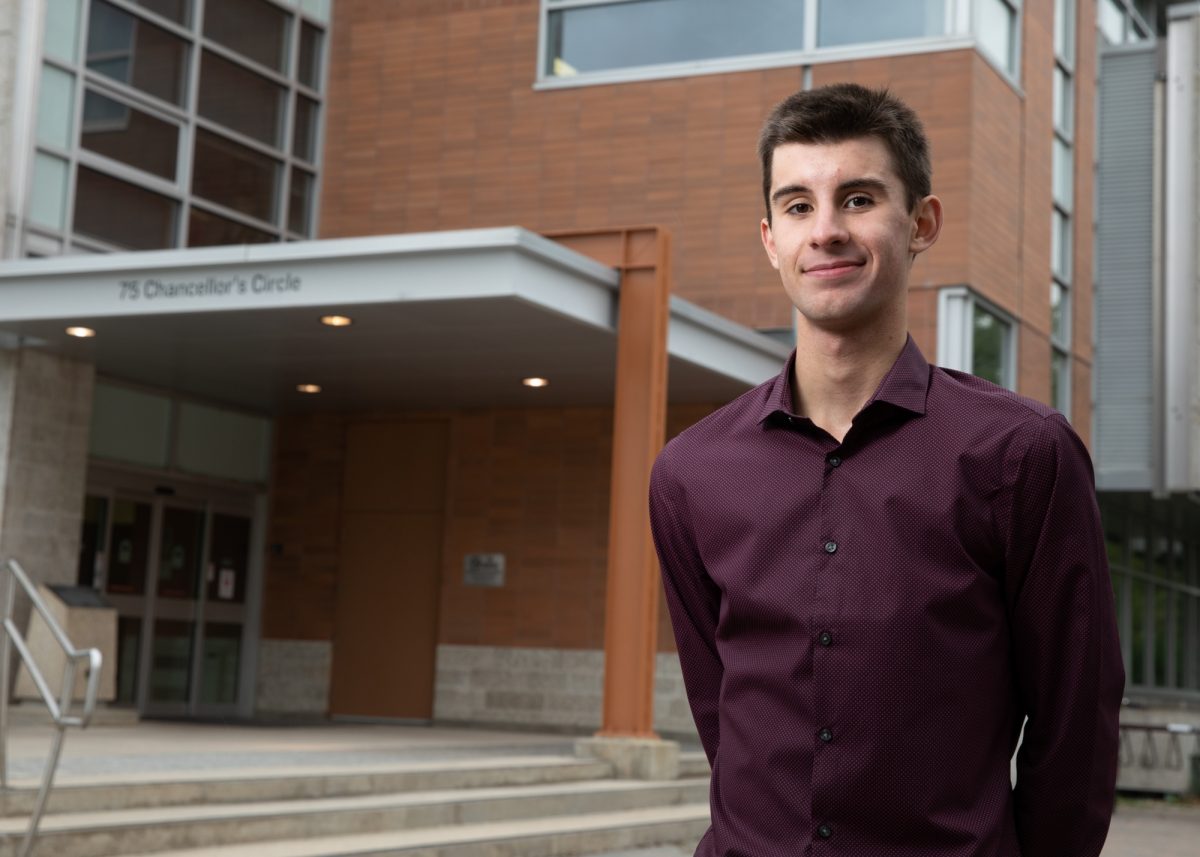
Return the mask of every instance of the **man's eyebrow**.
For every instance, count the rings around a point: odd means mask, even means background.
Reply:
[[[860,177],[842,181],[837,187],[838,192],[843,192],[854,189],[867,189],[882,193],[886,193],[888,189],[887,183],[880,179],[872,177]],[[811,193],[811,189],[804,185],[798,184],[791,184],[779,188],[771,196],[772,203],[778,202],[781,198],[799,193]]]

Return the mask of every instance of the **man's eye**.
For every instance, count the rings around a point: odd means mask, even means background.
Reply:
[[[798,214],[805,214],[811,211],[811,206],[805,202],[795,202],[788,206],[786,210],[787,213]]]
[[[870,197],[861,194],[857,194],[848,198],[846,202],[847,207],[854,208],[861,208],[870,205],[872,201]]]

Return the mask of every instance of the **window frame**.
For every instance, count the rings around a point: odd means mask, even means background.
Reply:
[[[1023,0],[1003,0],[1015,13],[1013,44],[1014,69],[1003,69],[981,49],[973,31],[976,0],[942,0],[945,12],[945,32],[940,35],[829,47],[817,47],[818,4],[830,0],[800,0],[799,16],[803,21],[803,42],[796,50],[624,67],[561,77],[545,73],[549,50],[549,13],[579,8],[623,4],[648,0],[539,0],[537,51],[532,87],[536,90],[549,90],[784,67],[890,56],[910,55],[973,48],[1017,89],[1020,84],[1021,34],[1023,27]]]
[[[1019,322],[1013,315],[966,286],[952,286],[938,289],[937,337],[937,366],[973,374],[974,310],[976,305],[997,317],[1007,325],[1004,359],[1004,379],[1000,385],[1015,392],[1017,388],[1017,361]]]
[[[265,0],[288,15],[287,65],[283,72],[271,70],[206,37],[203,32],[204,0],[193,0],[188,26],[184,26],[130,0],[103,0],[115,9],[183,40],[186,52],[182,70],[186,80],[181,105],[173,104],[88,68],[87,44],[93,0],[79,0],[74,60],[67,61],[48,53],[40,41],[34,49],[38,72],[45,65],[74,77],[71,138],[66,149],[29,140],[29,169],[22,181],[21,209],[18,213],[17,242],[24,252],[53,245],[61,252],[109,252],[124,249],[73,231],[79,168],[84,167],[171,199],[178,209],[171,247],[186,247],[191,208],[197,208],[270,234],[273,241],[304,240],[318,236],[327,98],[331,29],[329,0]],[[191,188],[196,136],[199,128],[272,158],[277,176],[272,220],[265,221],[226,209],[194,195]],[[177,127],[176,174],[169,180],[100,154],[83,146],[82,117],[85,95],[89,90]],[[206,51],[283,88],[278,145],[270,145],[201,116],[198,111],[200,65]],[[34,194],[32,165],[40,155],[67,162],[67,181],[62,222],[57,228],[29,219]],[[318,30],[321,43],[316,89],[299,80],[299,41],[306,26]],[[306,203],[307,230],[302,233],[292,230],[290,177],[297,170],[314,177]],[[307,99],[318,113],[311,136],[311,158],[293,152],[295,117],[300,98]],[[34,121],[38,104],[39,76],[33,86]]]

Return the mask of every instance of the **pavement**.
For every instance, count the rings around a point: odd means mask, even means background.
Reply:
[[[482,758],[491,760],[516,756],[544,755],[551,756],[574,755],[574,738],[568,735],[464,728],[339,723],[299,726],[230,725],[163,721],[145,721],[132,725],[94,725],[85,730],[68,729],[55,783],[118,782],[161,780],[164,773],[182,779],[344,769],[367,770],[433,762],[460,763]],[[8,745],[8,779],[15,785],[32,785],[40,780],[52,738],[52,727],[41,723],[19,722],[11,724]]]
[[[178,779],[355,768],[363,771],[442,761],[449,765],[465,764],[474,759],[537,755],[573,755],[573,735],[445,727],[341,723],[297,726],[226,725],[145,720],[134,725],[99,725],[67,732],[57,783],[160,781],[165,772]],[[1200,803],[1178,804],[1145,800],[1120,800],[1101,857],[1200,857]],[[8,776],[13,785],[33,785],[40,778],[52,735],[51,727],[41,722],[12,722],[8,739]],[[692,848],[666,846],[611,853],[597,857],[692,857]]]

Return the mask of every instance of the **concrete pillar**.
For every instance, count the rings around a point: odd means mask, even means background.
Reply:
[[[77,575],[87,463],[94,372],[93,365],[37,349],[0,350],[0,563],[16,557],[31,578],[41,583],[74,584]],[[28,605],[18,598],[18,605],[26,611],[18,617],[18,627],[24,628]]]

